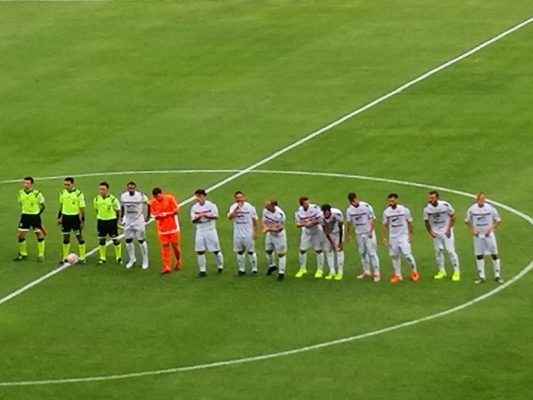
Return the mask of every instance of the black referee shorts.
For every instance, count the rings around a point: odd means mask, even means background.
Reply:
[[[72,232],[73,232],[77,235],[81,233],[81,223],[80,216],[78,215],[62,215],[61,217],[62,233],[64,234],[68,234]]]
[[[22,214],[18,226],[18,230],[23,231],[31,231],[29,230],[38,231],[42,231],[42,225],[41,216],[38,214]]]
[[[117,237],[118,235],[118,219],[108,220],[102,220],[98,219],[97,222],[97,230],[98,238],[105,238],[108,236],[112,238]]]

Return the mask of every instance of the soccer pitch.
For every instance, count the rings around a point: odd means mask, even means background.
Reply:
[[[533,353],[532,274],[522,274],[533,259],[531,184],[533,180],[533,23],[512,29],[533,16],[533,3],[526,1],[281,1],[12,1],[0,1],[0,240],[0,399],[250,399],[325,399],[524,399],[532,392],[531,361]],[[289,257],[287,278],[281,282],[267,276],[262,236],[257,240],[260,274],[237,277],[230,222],[222,217],[218,224],[227,271],[217,276],[210,256],[207,279],[198,279],[188,204],[184,205],[181,218],[184,270],[167,276],[159,276],[160,256],[154,226],[148,226],[151,267],[146,271],[111,264],[97,267],[94,255],[86,265],[67,268],[42,281],[37,279],[57,269],[62,239],[55,221],[63,176],[73,175],[90,204],[100,181],[107,180],[117,195],[132,178],[146,193],[158,185],[187,201],[197,187],[213,188],[209,195],[225,215],[235,191],[242,189],[260,212],[265,199],[275,197],[288,214]],[[351,190],[373,205],[380,220],[388,192],[398,192],[415,217],[413,250],[423,279],[416,284],[407,280],[396,285],[355,280],[361,266],[354,243],[346,243],[345,279],[339,282],[293,277],[298,267],[298,231],[291,218],[301,194],[344,210]],[[491,281],[476,286],[472,240],[461,219],[474,199],[466,195],[483,190],[496,203],[504,222],[497,232],[505,286]],[[457,209],[456,245],[462,264],[462,281],[434,281],[435,265],[432,242],[425,231],[422,214],[428,189],[443,188],[440,195]],[[33,175],[48,203],[43,222],[48,229],[46,263],[35,263],[35,239],[29,235],[30,260],[16,264],[17,190],[24,175]],[[94,212],[89,206],[85,234],[89,251],[97,246]],[[379,245],[383,278],[392,271],[386,248]],[[492,277],[492,264],[486,261],[487,276]],[[310,270],[314,271],[314,256],[309,257]]]

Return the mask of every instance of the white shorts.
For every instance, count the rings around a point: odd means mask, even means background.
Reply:
[[[255,252],[255,245],[254,241],[251,236],[247,237],[234,237],[234,251],[237,252],[245,251],[250,253],[251,252]]]
[[[406,256],[411,255],[411,244],[410,244],[407,236],[403,236],[405,237],[390,238],[389,243],[389,255],[392,257],[401,255]]]
[[[140,241],[145,240],[145,226],[144,222],[138,222],[130,224],[125,224],[123,233],[126,240],[134,239]]]
[[[272,232],[267,232],[265,239],[265,247],[266,251],[274,251],[278,254],[285,254],[287,251],[287,239],[285,231],[275,234],[270,233]]]
[[[444,234],[440,235],[435,238],[433,238],[434,246],[435,251],[438,252],[445,250],[449,253],[451,253],[455,252],[455,240],[453,232],[452,232],[450,237],[449,238]]]
[[[362,256],[369,255],[367,256],[377,255],[377,240],[375,234],[370,238],[368,234],[358,234],[356,237],[359,254]]]
[[[203,252],[207,251],[212,252],[216,252],[220,251],[220,244],[218,234],[215,229],[209,230],[198,230],[197,228],[195,236],[195,252]]]
[[[326,239],[324,234],[320,229],[313,233],[309,233],[307,230],[303,229],[302,230],[300,241],[300,250],[305,251],[312,248],[316,251],[320,251],[324,249]]]
[[[340,242],[340,234],[338,233],[330,233],[329,236],[331,240],[332,241],[328,240],[327,236],[323,235],[325,236],[324,245],[324,250],[328,252],[335,251],[339,248]]]
[[[474,247],[475,255],[489,255],[498,254],[498,250],[496,238],[495,234],[493,232],[487,236],[474,236]]]

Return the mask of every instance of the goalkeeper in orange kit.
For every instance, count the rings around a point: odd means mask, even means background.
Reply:
[[[179,243],[180,239],[180,229],[178,217],[179,211],[179,206],[175,197],[171,194],[163,193],[162,189],[157,187],[152,190],[153,197],[149,201],[151,216],[155,219],[156,227],[161,245],[162,266],[161,275],[172,272],[171,263],[171,252],[173,252],[175,257],[174,270],[181,270],[181,252]]]

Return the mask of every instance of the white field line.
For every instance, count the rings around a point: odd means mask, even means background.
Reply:
[[[443,311],[434,314],[373,331],[289,350],[273,353],[208,363],[180,367],[120,374],[72,378],[26,381],[0,382],[0,387],[28,386],[49,385],[119,380],[187,372],[249,363],[298,354],[364,339],[380,335],[446,316],[465,309],[491,297],[515,283],[533,269],[533,260],[526,267],[506,282],[471,300]],[[364,180],[418,187],[428,189],[433,189],[468,197],[473,197],[473,194],[462,191],[434,185],[412,182],[401,180],[349,174],[299,171],[255,170],[250,172],[260,174],[266,174],[315,176]],[[533,217],[504,204],[491,200],[491,203],[525,220],[533,226]],[[154,173],[154,175],[162,171],[140,171],[145,174]],[[121,175],[117,171],[114,175]],[[169,170],[162,173],[170,173]],[[209,169],[209,173],[214,172]]]

